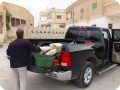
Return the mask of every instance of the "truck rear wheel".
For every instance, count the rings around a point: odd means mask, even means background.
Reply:
[[[88,87],[91,83],[93,79],[94,69],[94,67],[92,63],[90,62],[86,62],[83,68],[80,73],[80,74],[77,79],[74,80],[76,81],[74,81],[77,86],[83,88],[84,88]]]

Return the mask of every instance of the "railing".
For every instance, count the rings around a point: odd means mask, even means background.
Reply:
[[[46,28],[35,28],[32,30],[26,30],[25,33],[25,38],[29,38],[40,39],[56,39],[54,38],[59,39],[63,39],[65,37],[66,29],[60,29]]]
[[[27,26],[23,25],[24,26],[20,25],[22,26],[18,26],[17,28],[20,28],[24,30],[24,38],[40,39],[52,39],[57,38],[55,39],[60,39],[64,38],[66,33],[67,29],[63,29],[53,28],[40,28],[36,27],[36,28],[29,26]],[[10,37],[10,36],[6,39],[12,40],[16,38],[16,34],[14,37]]]

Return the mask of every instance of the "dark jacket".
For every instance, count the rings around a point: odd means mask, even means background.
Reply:
[[[10,56],[10,64],[11,68],[17,68],[27,66],[30,64],[30,60],[31,52],[32,51],[40,52],[40,48],[36,47],[29,42],[29,41],[22,39],[17,39],[13,41],[9,44],[7,51],[7,55]]]

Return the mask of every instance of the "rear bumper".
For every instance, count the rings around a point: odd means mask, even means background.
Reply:
[[[45,75],[52,78],[62,81],[66,81],[71,80],[72,72],[70,71],[66,71],[62,72],[56,72],[46,73]]]
[[[32,65],[28,67],[28,70],[36,73],[42,73],[42,74],[52,78],[56,79],[60,81],[66,81],[71,80],[72,75],[72,71],[68,70],[70,71],[61,71],[57,72],[48,70],[41,68],[40,68]]]

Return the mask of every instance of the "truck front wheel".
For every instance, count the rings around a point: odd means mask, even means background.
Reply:
[[[75,78],[75,84],[79,87],[84,88],[88,87],[91,83],[93,79],[94,69],[94,67],[92,63],[90,62],[86,62],[83,68],[80,73],[80,74],[76,80]]]

